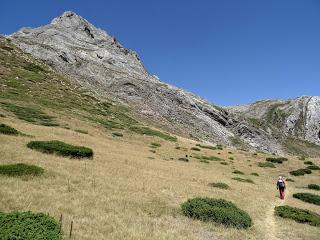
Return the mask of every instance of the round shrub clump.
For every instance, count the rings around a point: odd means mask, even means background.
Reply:
[[[223,199],[204,198],[199,197],[190,199],[181,205],[181,208],[184,215],[191,218],[199,219],[203,221],[211,221],[222,224],[228,226],[238,228],[247,228],[253,225],[252,220],[250,216],[244,211],[235,206],[232,202],[227,201]]]
[[[65,143],[60,141],[55,140],[53,141],[32,141],[27,144],[27,147],[44,153],[55,154],[63,156],[66,156],[78,158],[89,158],[93,157],[93,153],[92,149],[86,147],[80,146],[76,146]]]
[[[60,228],[58,222],[53,218],[48,215],[41,213],[24,212],[2,213],[0,211],[0,239],[7,240],[42,240],[46,239],[55,240],[60,240]]]
[[[297,222],[302,223],[306,223],[313,226],[320,226],[320,215],[314,212],[307,210],[291,207],[286,205],[284,206],[279,206],[275,207],[275,214],[283,218],[289,218],[294,220]]]
[[[297,169],[299,170],[290,171],[290,174],[294,176],[302,176],[306,174],[310,174],[313,172],[309,169]]]
[[[1,175],[14,176],[24,176],[29,175],[38,176],[43,174],[44,173],[44,169],[40,167],[33,165],[31,165],[20,163],[16,164],[12,164],[4,165],[0,165],[0,173]]]
[[[293,194],[293,197],[301,200],[305,202],[311,203],[316,205],[320,205],[320,196],[318,195],[317,195],[310,193],[297,193]]]

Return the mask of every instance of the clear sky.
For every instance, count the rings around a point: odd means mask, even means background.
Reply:
[[[132,0],[46,0],[0,0],[0,34],[9,34],[16,31],[24,26],[35,27],[49,23],[52,19],[67,10],[74,11],[98,27],[117,37],[123,45],[137,51],[149,72],[158,76],[164,81],[192,92],[214,103],[222,105],[234,105],[252,102],[259,99],[282,98],[294,98],[301,95],[320,95],[320,0]]]

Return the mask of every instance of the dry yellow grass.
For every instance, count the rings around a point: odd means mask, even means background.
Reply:
[[[180,137],[177,143],[167,142],[157,138],[139,136],[124,132],[124,138],[113,137],[111,132],[78,120],[61,118],[61,122],[67,122],[71,129],[55,128],[34,125],[9,117],[0,119],[4,123],[12,126],[24,133],[32,135],[38,140],[61,140],[72,144],[88,146],[94,150],[94,160],[77,160],[45,154],[28,149],[25,145],[33,138],[22,136],[17,137],[0,135],[0,163],[31,163],[42,167],[47,171],[43,177],[16,178],[0,176],[1,185],[0,192],[0,211],[23,211],[46,212],[58,219],[62,213],[64,237],[68,235],[70,222],[74,220],[73,239],[127,239],[131,240],[156,239],[304,239],[319,239],[320,228],[309,226],[273,216],[273,207],[282,203],[278,198],[275,182],[279,173],[288,176],[288,171],[302,167],[304,162],[293,157],[283,164],[274,169],[257,167],[257,162],[263,161],[267,155],[259,153],[257,157],[250,153],[231,149],[217,150],[201,149],[200,155],[214,155],[225,159],[230,165],[222,165],[218,162],[202,163],[191,157],[189,163],[177,159],[195,152],[175,149],[176,145],[189,149],[197,143]],[[254,222],[254,226],[248,230],[238,230],[211,223],[204,223],[183,217],[179,210],[180,203],[195,196],[205,196],[230,200],[250,214]],[[319,183],[319,171],[315,171],[310,175],[299,177],[293,177],[297,182],[288,182],[288,192],[285,204],[308,209],[320,213],[320,207],[305,203],[291,197],[293,192],[313,192],[306,189],[298,189],[310,183]],[[234,169],[245,172],[243,177],[253,179],[255,184],[238,182],[230,178],[238,176],[233,173]],[[232,187],[228,190],[208,187],[209,182],[224,182]],[[160,142],[162,146],[156,149],[156,153],[152,153],[149,146],[151,142]],[[88,130],[88,134],[82,134],[74,131],[74,129]],[[257,172],[260,176],[250,176],[251,172]],[[320,164],[320,159],[313,159],[315,163]],[[233,163],[227,158],[234,157]]]

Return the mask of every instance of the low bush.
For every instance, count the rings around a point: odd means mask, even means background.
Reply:
[[[180,161],[187,162],[189,162],[189,159],[182,157],[177,159]]]
[[[212,182],[214,183],[209,183],[208,186],[222,189],[229,189],[230,188],[229,185],[225,184],[227,183],[217,182]]]
[[[211,221],[222,224],[228,226],[238,228],[247,228],[252,226],[252,220],[248,213],[240,209],[235,205],[231,202],[222,199],[204,198],[198,197],[196,198],[190,199],[181,205],[181,208],[184,215],[191,218],[199,219],[203,221]]]
[[[216,150],[217,148],[213,146],[204,145],[198,144],[196,144],[196,146],[202,148],[207,149]]]
[[[229,160],[234,160],[234,158],[233,157],[229,157]]]
[[[284,162],[284,161],[288,161],[288,159],[284,157],[272,158],[274,157],[268,157],[270,158],[266,158],[266,160],[267,162],[278,163],[280,164]]]
[[[221,165],[230,165],[226,162],[220,162]]]
[[[0,134],[11,135],[18,135],[19,133],[19,131],[18,131],[14,128],[4,124],[0,124]]]
[[[276,168],[275,167],[275,165],[271,162],[259,162],[258,165],[260,167]]]
[[[231,173],[242,175],[243,175],[245,174],[241,171],[237,170],[236,170]]]
[[[4,213],[0,213],[0,239],[5,240],[40,240],[45,239],[56,240],[60,240],[60,227],[58,222],[53,218],[48,215],[41,213],[22,212]]]
[[[251,183],[254,184],[254,181],[250,179],[247,179],[236,177],[231,179],[241,182]]]
[[[192,147],[191,150],[196,151],[200,151],[201,149],[196,147]]]
[[[88,131],[79,129],[76,129],[73,131],[84,134],[88,134]]]
[[[250,174],[254,176],[259,176],[259,174],[254,172]]]
[[[307,165],[313,165],[313,162],[311,161],[305,161],[304,164]]]
[[[290,171],[290,174],[294,176],[303,176],[303,175],[312,173],[313,172],[309,169],[297,169],[299,170]]]
[[[320,196],[318,195],[317,195],[310,193],[297,193],[293,194],[293,197],[301,200],[305,202],[311,203],[316,205],[320,205]]]
[[[17,164],[12,164],[4,165],[0,165],[0,173],[1,175],[14,176],[24,176],[29,175],[38,176],[43,174],[45,170],[40,167],[33,165],[31,165],[20,163]]]
[[[123,134],[118,132],[113,132],[112,135],[116,137],[123,137]]]
[[[310,189],[316,190],[320,190],[320,185],[314,184],[309,184],[307,187]]]
[[[63,156],[66,156],[80,158],[89,158],[93,157],[93,153],[92,149],[86,147],[80,146],[76,146],[65,143],[60,141],[55,140],[53,141],[32,141],[27,144],[27,147],[44,153],[55,154]]]
[[[283,218],[287,218],[295,220],[297,222],[302,223],[306,223],[315,226],[320,226],[320,215],[314,212],[307,210],[291,207],[286,205],[284,206],[279,206],[275,207],[275,214]]]
[[[128,128],[131,131],[139,134],[151,136],[155,136],[169,141],[176,142],[177,140],[177,138],[168,134],[161,132],[157,130],[151,129],[147,127],[141,126],[132,126]]]
[[[311,165],[307,167],[307,169],[312,170],[320,170],[320,167],[316,165]]]

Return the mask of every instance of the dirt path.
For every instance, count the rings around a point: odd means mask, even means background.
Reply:
[[[265,224],[265,239],[272,240],[281,240],[276,236],[277,230],[277,228],[274,215],[274,209],[276,206],[280,206],[285,204],[285,200],[281,200],[278,198],[268,209],[266,213]],[[286,196],[290,193],[288,192],[290,191],[286,190]]]

